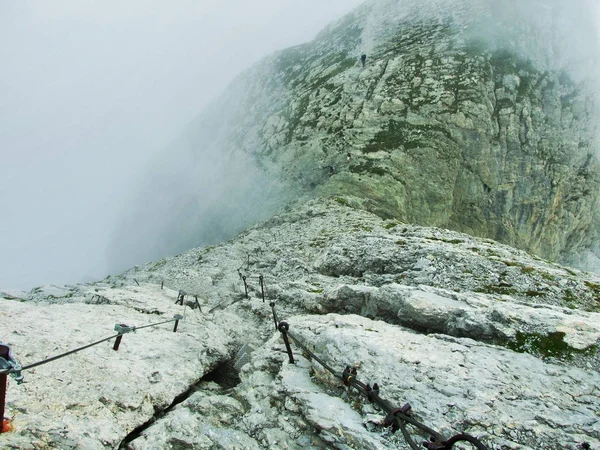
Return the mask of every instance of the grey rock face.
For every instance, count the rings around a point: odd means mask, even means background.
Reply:
[[[10,326],[3,338],[24,365],[107,335],[115,322],[138,325],[169,319],[173,313],[187,313],[176,334],[170,324],[125,335],[118,353],[113,351],[109,342],[25,372],[26,384],[19,386],[9,380],[6,415],[12,418],[15,431],[0,436],[4,448],[245,448],[382,449],[403,446],[402,436],[381,425],[385,414],[338,381],[292,342],[296,364],[290,365],[280,334],[275,331],[270,302],[274,302],[279,319],[286,319],[295,335],[336,371],[356,364],[360,381],[381,384],[381,397],[398,406],[410,401],[416,418],[448,437],[461,431],[480,437],[491,449],[512,448],[575,449],[578,443],[599,444],[600,380],[600,279],[593,275],[556,265],[501,244],[451,231],[402,224],[347,205],[360,205],[360,199],[338,197],[298,203],[224,244],[195,250],[136,268],[94,284],[33,289],[29,294],[3,293],[1,319]],[[184,305],[174,305],[180,290],[186,293]]]
[[[267,153],[293,178],[305,184],[319,185],[318,192],[354,194],[368,199],[370,209],[385,217],[396,217],[405,222],[449,228],[494,239],[553,259],[579,248],[591,246],[598,232],[599,173],[596,139],[597,116],[593,86],[574,81],[566,70],[548,69],[514,49],[493,45],[470,30],[478,23],[463,17],[425,17],[419,21],[410,15],[374,45],[364,69],[355,57],[367,38],[373,11],[354,15],[312,44],[284,52],[276,62],[291,58],[297,71],[281,68],[291,92],[289,106],[269,118],[262,131]],[[319,175],[320,166],[336,166],[334,177]],[[327,41],[335,36],[344,43],[341,50]]]
[[[505,3],[434,0],[412,3],[383,0],[365,5],[322,33],[314,42],[275,54],[238,79],[219,104],[184,141],[185,161],[193,168],[199,144],[238,158],[230,171],[241,174],[253,159],[267,175],[263,193],[286,181],[288,197],[314,195],[320,198],[292,203],[282,212],[217,246],[198,248],[87,285],[39,287],[28,293],[0,291],[2,337],[23,365],[112,334],[115,322],[139,326],[186,314],[176,334],[170,324],[125,335],[118,353],[106,342],[65,359],[24,371],[25,385],[8,382],[7,411],[15,431],[0,435],[2,448],[365,449],[407,448],[401,435],[382,425],[384,413],[331,376],[317,361],[293,344],[295,364],[290,364],[280,334],[276,331],[270,303],[307,347],[337,371],[355,365],[360,381],[381,384],[381,396],[396,406],[410,401],[416,418],[447,436],[464,432],[478,436],[491,449],[571,449],[600,446],[600,277],[565,267],[489,239],[493,238],[554,259],[589,247],[598,232],[598,184],[594,92],[585,79],[586,70],[570,67],[570,57],[590,56],[583,47],[584,26],[564,40],[562,24],[572,16],[552,1],[529,20],[511,22]],[[185,221],[173,217],[186,237],[194,234],[197,206],[192,198]],[[184,305],[175,305],[179,292],[185,292]],[[526,29],[535,39],[517,39]],[[368,53],[364,69],[357,56]],[[455,228],[469,234],[419,224]]]
[[[370,211],[409,223],[448,228],[499,241],[554,260],[582,261],[599,237],[600,176],[597,137],[598,47],[595,32],[581,2],[548,2],[544,8],[536,2],[488,1],[463,2],[434,0],[418,2],[380,0],[370,2],[322,32],[313,42],[285,50],[265,59],[238,78],[217,104],[197,121],[186,140],[185,153],[218,153],[230,161],[250,157],[266,174],[262,179],[264,185],[283,182],[288,196],[345,194],[362,198]],[[359,58],[363,52],[368,55],[364,68]],[[193,220],[188,213],[182,221]]]

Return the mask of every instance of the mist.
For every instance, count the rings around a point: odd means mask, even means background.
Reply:
[[[216,157],[221,150],[192,147],[204,139],[193,135],[199,122],[207,124],[201,133],[215,132],[220,115],[217,100],[238,74],[270,53],[311,40],[325,26],[361,4],[364,0],[260,0],[255,2],[203,0],[180,0],[171,3],[148,0],[113,1],[57,0],[52,2],[0,0],[0,87],[0,288],[28,289],[41,284],[62,284],[89,281],[198,245],[219,242],[269,214],[286,199],[286,193],[276,180],[265,179],[252,163],[242,156],[229,160]],[[576,79],[600,69],[597,58],[599,6],[590,0],[582,0],[572,4],[556,0],[504,0],[480,29],[471,30],[532,58],[550,69],[564,68]],[[514,16],[528,19],[513,24],[526,30],[535,23],[550,35],[506,42],[504,34],[494,34],[498,20],[513,22]],[[565,44],[538,55],[535,41],[562,35]],[[448,0],[412,3],[416,15],[426,13],[426,6],[455,5]],[[389,15],[393,1],[379,3],[381,14]],[[596,29],[581,29],[592,15]],[[371,51],[365,41],[362,50]],[[545,28],[548,16],[552,26]]]
[[[310,40],[326,25],[360,4],[363,0],[313,0],[205,1],[183,0],[168,2],[133,0],[126,2],[109,1],[61,0],[50,2],[0,0],[0,57],[2,62],[0,108],[0,288],[28,289],[45,283],[62,284],[100,279],[128,261],[144,262],[132,247],[122,246],[109,264],[106,249],[115,239],[115,228],[123,226],[123,216],[143,175],[187,128],[188,124],[219,94],[238,73],[270,52]],[[224,173],[236,173],[228,168]]]

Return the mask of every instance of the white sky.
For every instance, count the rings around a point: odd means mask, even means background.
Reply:
[[[84,278],[103,278],[107,273],[105,251],[123,199],[146,162],[179,134],[183,127],[223,90],[236,74],[270,52],[309,40],[326,25],[354,8],[364,0],[156,0],[0,0],[0,288],[28,288],[47,283],[59,284],[79,282]]]

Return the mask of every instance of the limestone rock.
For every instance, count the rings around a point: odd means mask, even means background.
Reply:
[[[261,194],[262,188],[282,182],[287,199],[307,195],[349,195],[360,197],[367,208],[381,216],[415,224],[447,228],[482,237],[490,238],[550,259],[589,264],[600,234],[600,166],[598,162],[598,41],[582,0],[569,3],[554,1],[546,8],[536,2],[427,0],[421,2],[376,0],[368,2],[320,33],[314,41],[273,54],[239,76],[217,103],[196,121],[185,137],[183,147],[169,151],[169,158],[187,162],[190,154],[222,160],[236,175],[238,160],[248,172],[255,164],[262,173],[256,186],[245,188],[238,209],[211,228],[226,228],[252,204],[255,211],[268,210],[265,202],[245,199],[248,190],[273,201],[278,196]],[[193,243],[207,233],[206,212],[180,205],[185,214],[171,218],[175,225],[160,234]],[[226,209],[238,192],[232,186],[217,203]],[[189,204],[199,186],[181,196]],[[369,57],[363,68],[359,59],[363,52]],[[149,205],[151,197],[137,202]]]
[[[274,305],[278,320],[287,320],[293,333],[337,372],[347,365],[359,365],[359,380],[381,384],[381,397],[398,406],[410,401],[417,419],[448,436],[464,431],[481,438],[491,448],[537,448],[572,449],[584,441],[599,446],[600,378],[600,279],[594,275],[558,265],[501,244],[455,232],[385,220],[361,208],[359,200],[348,196],[294,203],[279,214],[246,230],[233,240],[213,247],[197,248],[90,284],[36,289],[19,297],[2,293],[0,320],[10,327],[2,338],[25,365],[111,335],[114,322],[139,326],[168,319],[186,311],[176,334],[170,323],[124,335],[119,351],[114,352],[110,341],[23,372],[26,382],[19,386],[9,379],[6,415],[13,419],[14,431],[0,436],[4,448],[216,448],[397,448],[403,444],[402,437],[381,426],[382,412],[346,388],[292,342],[296,364],[290,365],[270,304]],[[184,305],[174,304],[180,291],[185,292]]]

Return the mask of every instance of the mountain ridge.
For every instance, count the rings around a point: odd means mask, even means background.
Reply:
[[[6,448],[177,448],[184,445],[207,449],[226,444],[230,448],[363,448],[367,449],[398,448],[404,441],[381,424],[384,416],[369,402],[358,399],[292,343],[296,363],[290,365],[280,333],[273,328],[272,302],[280,319],[290,324],[290,331],[336,370],[359,363],[358,379],[380,384],[382,397],[399,404],[409,401],[418,419],[447,436],[466,432],[479,438],[490,448],[528,448],[573,449],[580,442],[598,445],[600,339],[600,277],[553,263],[504,245],[452,231],[385,220],[360,208],[359,198],[335,197],[297,202],[227,242],[156,261],[94,283],[60,287],[40,287],[21,297],[1,295],[3,322],[8,325],[6,337],[15,357],[24,365],[110,334],[115,322],[139,327],[173,318],[174,313],[184,316],[175,334],[171,323],[125,335],[117,353],[109,341],[66,359],[24,371],[26,386],[9,381],[6,412],[16,432],[0,435]],[[183,304],[175,303],[183,291]]]
[[[42,286],[26,292],[0,292],[0,317],[7,326],[3,339],[24,366],[112,333],[114,324],[139,327],[140,333],[127,333],[118,351],[107,341],[74,355],[24,371],[25,385],[8,380],[7,413],[14,431],[0,434],[5,448],[124,448],[363,449],[407,448],[401,435],[387,427],[384,412],[323,369],[322,363],[292,342],[293,364],[281,335],[278,319],[316,355],[336,370],[354,367],[360,380],[380,385],[382,397],[399,406],[409,401],[415,418],[447,436],[470,433],[491,449],[579,449],[600,446],[600,276],[556,263],[593,248],[598,232],[599,169],[597,158],[594,87],[576,72],[566,73],[562,64],[594,48],[565,52],[589,30],[583,25],[571,42],[556,42],[573,16],[563,14],[558,2],[477,2],[438,0],[414,3],[381,0],[367,3],[325,30],[313,42],[271,55],[240,76],[162,157],[124,221],[131,220],[116,240],[116,253],[136,252],[138,258],[178,251],[97,282],[68,286]],[[522,14],[539,5],[539,15],[514,24],[514,33],[500,34],[509,47],[493,44],[511,18],[507,4]],[[480,32],[474,24],[493,28],[490,42],[472,39]],[[536,42],[510,41],[529,26]],[[526,57],[529,46],[544,46],[537,59]],[[183,316],[175,333],[171,325],[175,313]],[[415,440],[430,439],[408,427]],[[367,51],[364,68],[359,56]]]
[[[323,31],[313,41],[270,55],[234,80],[225,94],[190,127],[185,146],[173,149],[169,157],[177,161],[180,152],[194,160],[186,170],[204,174],[203,155],[220,163],[214,183],[219,203],[236,199],[241,211],[249,202],[244,199],[249,190],[263,191],[253,203],[254,217],[262,219],[273,213],[276,206],[294,198],[336,194],[362,197],[370,211],[406,222],[449,228],[497,240],[551,259],[592,269],[599,262],[595,253],[599,235],[600,175],[597,134],[597,85],[591,65],[598,60],[598,45],[579,45],[591,32],[588,20],[563,43],[564,26],[580,18],[579,3],[568,11],[554,3],[532,16],[492,20],[501,8],[493,2],[461,2],[449,10],[447,1],[428,1],[416,7],[404,2],[368,2]],[[177,221],[194,223],[190,231],[181,234],[178,250],[202,243],[205,215],[191,212],[175,216]],[[244,192],[231,185],[221,190],[218,180],[246,169],[252,174]],[[155,194],[152,190],[137,201],[143,209]],[[202,198],[193,190],[182,193],[182,198]],[[358,57],[369,46],[365,68]],[[531,10],[531,1],[514,10]],[[535,39],[523,39],[523,30],[528,30]],[[480,35],[483,26],[490,28],[489,35]],[[571,44],[578,44],[571,55],[567,50]],[[222,215],[235,217],[235,210]]]

